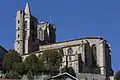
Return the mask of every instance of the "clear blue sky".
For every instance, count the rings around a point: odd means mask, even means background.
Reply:
[[[120,0],[33,0],[30,2],[32,14],[36,17],[37,17],[39,21],[50,21],[50,15],[52,18],[52,23],[56,24],[57,26],[57,41],[59,41],[71,39],[84,37],[91,36],[102,36],[111,44],[112,52],[112,60],[113,68],[116,72],[119,68],[120,70],[120,62],[119,64],[120,58],[120,35]],[[26,0],[1,0],[0,5],[0,44],[7,49],[9,49],[13,48],[14,44],[15,36],[15,24],[16,10],[25,8],[25,4]]]

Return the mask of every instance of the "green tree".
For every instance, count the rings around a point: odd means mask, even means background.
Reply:
[[[33,64],[31,63],[37,63],[38,61],[38,59],[36,55],[34,54],[29,55],[28,57],[26,57],[25,61],[26,65],[27,63],[31,64],[29,63]]]
[[[33,74],[35,75],[39,73],[40,71],[39,67],[40,65],[38,63],[38,59],[36,55],[35,54],[31,54],[33,55],[28,56],[25,60],[24,62],[25,66],[27,72],[32,71]]]
[[[62,63],[62,56],[63,56],[60,52],[59,50],[47,50],[43,52],[42,57],[43,59],[42,60],[44,61],[44,65],[45,71],[51,72],[49,73],[52,75],[54,75],[54,73],[58,73],[59,71],[59,69]]]
[[[32,65],[32,69],[31,69],[33,73],[33,75],[38,75],[41,71],[40,65],[37,63],[33,63]]]
[[[9,50],[11,51],[7,51],[9,52],[5,54],[4,57],[3,61],[4,71],[10,71],[8,70],[12,69],[12,65],[15,63],[20,62],[22,62],[22,56],[21,58],[20,54],[13,50]]]
[[[116,73],[114,79],[116,80],[120,80],[120,70],[117,72]]]
[[[73,67],[68,67],[66,66],[62,68],[61,71],[62,73],[66,72],[70,74],[75,77],[76,77],[76,75],[74,71]]]
[[[45,66],[44,63],[45,59],[43,55],[39,54],[38,59],[38,64],[40,65],[39,68],[41,72],[45,70]]]
[[[21,76],[25,74],[25,66],[23,62],[18,62],[20,63],[16,62],[18,63],[14,63],[12,67],[12,70],[20,74]]]

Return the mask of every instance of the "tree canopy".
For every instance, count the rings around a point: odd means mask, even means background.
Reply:
[[[33,55],[30,55],[26,58],[24,62],[27,73],[28,71],[32,71],[34,73],[32,74],[36,74],[39,73],[40,69],[39,68],[38,59],[36,55],[35,54],[31,54]]]
[[[23,75],[25,72],[25,66],[23,62],[18,62],[20,63],[14,63],[12,67],[12,70],[16,72],[21,75]]]
[[[31,64],[29,63],[33,64],[31,63],[37,63],[38,61],[38,59],[36,55],[34,54],[29,55],[28,57],[26,57],[25,61],[26,65],[27,63]]]
[[[15,63],[22,62],[22,56],[21,58],[20,53],[19,55],[16,51],[12,50],[11,51],[7,51],[9,52],[4,55],[3,64],[5,72],[6,71],[10,71],[8,70],[12,69],[13,64]]]
[[[60,51],[57,50],[47,50],[43,52],[43,54],[41,55],[41,58],[40,58],[42,61],[44,61],[44,69],[45,69],[45,71],[47,71],[50,72],[50,74],[54,75],[54,73],[58,73],[59,72],[59,69],[62,63],[62,56],[64,55],[62,53],[60,53]],[[42,59],[41,58],[42,58]]]
[[[11,79],[12,79],[13,76],[13,79],[21,78],[21,76],[26,75],[29,77],[31,76],[29,75],[38,75],[45,72],[46,74],[46,72],[51,75],[55,75],[59,73],[60,66],[62,65],[62,58],[64,54],[63,53],[62,49],[58,50],[47,50],[45,51],[37,57],[35,54],[32,54],[26,57],[24,61],[22,61],[22,56],[14,50],[9,50],[8,53],[7,52],[4,56],[3,65],[4,63],[4,71],[6,74],[6,78]]]
[[[116,80],[120,80],[120,70],[117,72],[116,73],[114,79]]]

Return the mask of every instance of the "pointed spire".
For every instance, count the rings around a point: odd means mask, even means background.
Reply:
[[[25,11],[26,14],[31,14],[30,8],[28,0],[26,0],[26,4]]]

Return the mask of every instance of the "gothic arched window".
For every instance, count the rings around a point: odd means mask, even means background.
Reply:
[[[40,30],[40,34],[41,40],[44,40],[44,32],[41,28]]]
[[[84,44],[85,59],[85,64],[90,67],[92,64],[92,57],[90,53],[91,53],[90,50],[90,45],[88,41],[86,42],[88,43]]]
[[[40,29],[38,29],[37,32],[37,38],[40,39]]]
[[[68,50],[68,55],[69,61],[71,61],[73,53],[73,49],[70,47]]]
[[[82,62],[83,64],[81,54],[78,54],[78,62],[79,72],[82,72]]]
[[[44,40],[44,31],[40,28],[38,31],[38,37],[40,40]]]
[[[93,66],[96,66],[97,64],[97,49],[95,44],[94,43],[91,47],[92,58],[92,62]]]
[[[68,50],[68,55],[73,55],[73,49],[70,47]]]

